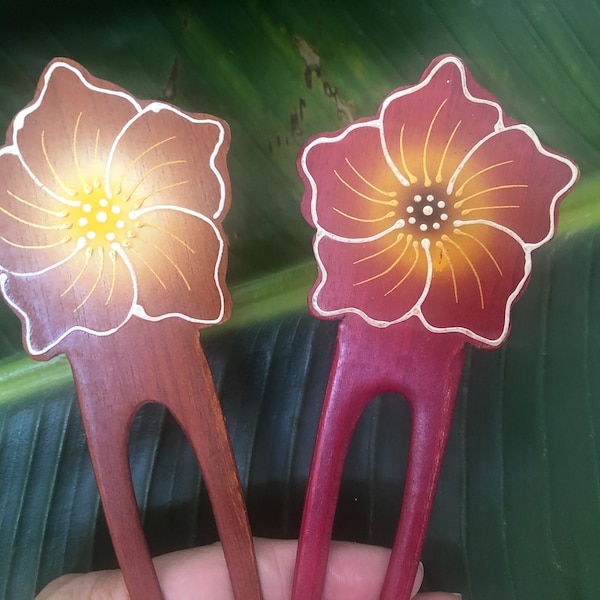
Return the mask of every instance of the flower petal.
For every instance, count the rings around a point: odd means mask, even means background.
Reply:
[[[228,294],[225,284],[226,254],[223,234],[211,221],[201,215],[188,213],[174,209],[153,209],[141,212],[136,223],[135,236],[125,243],[125,251],[134,268],[139,288],[139,303],[150,320],[176,314],[197,323],[216,323],[228,317],[225,313],[225,298]]]
[[[226,153],[229,146],[229,132],[227,124],[213,117],[198,115],[191,116],[165,104],[153,103],[128,124],[117,141],[114,152],[110,159],[109,183],[107,187],[115,194],[122,194],[135,209],[157,206],[174,206],[196,211],[212,218],[220,218],[227,208],[229,183],[226,167]]]
[[[525,283],[530,271],[530,254],[513,238],[500,231],[485,225],[476,224],[463,226],[444,236],[431,250],[433,274],[430,290],[422,306],[422,313],[427,323],[439,330],[455,331],[461,328],[472,340],[498,345],[508,333],[509,311]]]
[[[34,273],[47,269],[69,257],[76,249],[77,240],[70,235],[68,216],[69,207],[57,200],[37,185],[28,175],[17,156],[6,152],[0,152],[0,265],[5,270],[21,273]]]
[[[306,219],[333,236],[348,239],[363,239],[379,235],[393,226],[399,218],[399,200],[405,190],[386,163],[381,146],[380,131],[373,120],[352,125],[340,135],[317,137],[305,148],[300,161],[301,173],[307,185],[302,207]]]
[[[573,164],[543,148],[534,133],[526,126],[515,126],[491,135],[475,148],[451,182],[452,196],[457,218],[463,221],[483,220],[493,222],[517,234],[521,239],[530,244],[540,244],[554,232],[557,202],[573,184],[577,176],[577,172]]]
[[[321,281],[314,290],[312,304],[316,312],[328,317],[339,315],[346,312],[360,312],[374,325],[384,325],[401,320],[416,307],[424,291],[428,272],[425,250],[411,237],[399,232],[392,232],[377,240],[361,243],[341,243],[323,235],[314,243],[321,274]]]
[[[13,122],[13,137],[24,162],[36,179],[57,197],[73,198],[75,194],[100,183],[110,150],[119,131],[140,109],[139,104],[130,96],[118,88],[93,77],[73,63],[60,59],[50,63],[40,81],[36,97],[30,106],[19,113]]]
[[[129,318],[135,297],[130,268],[119,254],[112,250],[107,253],[101,249],[94,251],[89,248],[80,251],[70,260],[49,271],[34,276],[16,276],[8,275],[3,290],[8,301],[20,314],[25,326],[25,337],[28,348],[33,354],[42,354],[55,345],[71,331],[77,329],[88,331],[101,335],[114,331]]]
[[[428,186],[432,183],[446,181],[456,169],[466,154],[477,142],[490,133],[501,121],[502,109],[487,93],[483,99],[472,96],[469,87],[481,93],[480,88],[473,81],[462,62],[454,57],[446,57],[432,65],[419,84],[398,90],[386,98],[382,106],[381,114],[385,147],[392,165],[407,182]]]

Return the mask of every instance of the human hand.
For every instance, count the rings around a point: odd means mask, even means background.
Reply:
[[[155,565],[166,600],[233,600],[233,594],[221,545],[217,544],[170,553],[155,559]],[[377,600],[389,558],[389,549],[346,542],[332,542],[323,600]],[[278,540],[256,539],[255,543],[258,566],[265,600],[289,600],[291,592],[297,544],[296,540]],[[130,599],[119,571],[100,571],[93,573],[63,576],[51,583],[37,596],[36,600],[126,600]],[[414,600],[456,600],[457,595],[441,593],[429,593],[417,594],[423,580],[423,571],[420,567],[413,589]]]

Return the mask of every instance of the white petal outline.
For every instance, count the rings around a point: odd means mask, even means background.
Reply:
[[[498,118],[494,126],[494,131],[498,131],[504,127],[503,114],[503,109],[497,102],[477,97],[472,95],[468,88],[466,70],[464,63],[458,58],[454,56],[446,56],[433,67],[427,77],[417,84],[397,91],[386,97],[382,104],[378,120],[381,121],[380,133],[383,152],[390,168],[404,185],[409,186],[409,182],[402,174],[391,158],[385,142],[383,122],[385,118],[385,114],[390,104],[399,98],[411,95],[419,91],[429,85],[434,77],[438,74],[439,70],[450,64],[454,65],[458,69],[460,77],[462,91],[464,96],[468,101],[489,106],[495,109],[498,114]]]
[[[149,112],[159,113],[164,110],[172,112],[192,123],[215,125],[219,131],[219,136],[209,160],[210,167],[219,182],[220,194],[218,207],[212,218],[217,219],[222,216],[227,199],[226,186],[223,176],[216,166],[216,158],[224,143],[225,137],[225,128],[220,121],[207,117],[199,119],[191,116],[172,106],[159,102],[151,102],[144,108],[130,95],[122,91],[103,88],[90,83],[81,71],[71,64],[59,60],[52,63],[45,72],[42,90],[34,103],[17,113],[13,121],[12,144],[1,148],[0,155],[10,154],[17,157],[28,175],[37,186],[59,202],[68,206],[78,206],[79,202],[74,202],[57,194],[42,184],[23,159],[17,143],[17,134],[24,128],[27,117],[36,111],[42,104],[53,74],[57,69],[64,68],[74,73],[83,85],[93,92],[122,98],[131,103],[137,113],[123,127],[116,137],[107,160],[105,182],[108,182],[110,168],[118,142],[130,126],[143,115]],[[76,249],[66,258],[40,271],[29,273],[14,273],[0,267],[0,288],[7,302],[22,318],[24,325],[24,341],[29,353],[34,356],[43,355],[53,348],[74,331],[81,331],[101,337],[112,335],[124,325],[134,316],[150,321],[157,321],[172,317],[179,317],[190,322],[208,325],[217,324],[223,319],[225,309],[224,292],[218,277],[218,272],[224,256],[226,244],[216,225],[208,217],[193,211],[174,206],[162,206],[136,212],[139,215],[156,208],[179,210],[204,221],[212,227],[219,241],[219,250],[214,271],[214,277],[220,299],[219,315],[213,319],[200,319],[179,313],[169,313],[153,317],[147,314],[138,301],[138,283],[134,268],[120,245],[114,242],[110,247],[120,255],[130,273],[133,289],[132,305],[123,321],[110,329],[102,331],[79,325],[73,325],[44,347],[36,347],[32,341],[32,327],[31,320],[8,293],[7,286],[10,275],[23,278],[42,275],[67,262],[88,244],[83,237],[77,243]]]
[[[159,113],[163,111],[171,112],[188,121],[195,124],[204,124],[215,125],[219,132],[219,136],[209,160],[210,169],[215,175],[219,183],[220,195],[218,208],[211,218],[216,220],[221,216],[225,207],[226,199],[226,188],[224,178],[216,166],[215,162],[220,150],[223,145],[225,137],[225,130],[222,123],[216,119],[206,118],[198,119],[187,114],[170,105],[159,102],[152,102],[127,122],[116,137],[108,156],[105,174],[105,189],[110,191],[110,173],[115,153],[122,138],[133,124],[148,113]]]
[[[335,239],[330,236],[322,232],[318,232],[315,237],[313,244],[315,256],[318,268],[321,275],[321,279],[312,293],[311,305],[316,313],[321,315],[326,318],[331,318],[340,317],[347,313],[353,313],[359,315],[368,323],[374,327],[379,328],[385,328],[391,325],[404,321],[413,316],[418,316],[420,313],[420,308],[429,293],[433,276],[433,270],[432,261],[429,248],[430,244],[428,239],[421,240],[421,245],[425,253],[427,262],[427,273],[422,292],[412,308],[393,321],[379,320],[371,317],[358,307],[345,307],[333,310],[329,310],[322,308],[319,304],[319,295],[326,283],[328,278],[328,272],[322,259],[319,252],[319,244],[324,239]]]
[[[74,66],[68,63],[60,61],[55,61],[49,66],[44,75],[44,83],[39,96],[35,102],[18,113],[13,120],[12,145],[16,150],[16,154],[28,174],[35,184],[58,201],[69,206],[78,206],[80,202],[74,202],[54,192],[42,184],[24,160],[18,147],[17,137],[19,132],[25,127],[25,122],[27,117],[35,112],[42,104],[54,72],[59,69],[65,69],[75,74],[82,84],[91,91],[102,94],[119,97],[128,101],[133,107],[138,112],[142,110],[141,105],[136,101],[134,97],[124,92],[100,87],[93,84],[87,80],[82,72]]]
[[[213,325],[219,323],[224,318],[225,304],[224,291],[221,285],[219,274],[220,267],[225,253],[226,244],[224,239],[215,223],[208,217],[202,214],[186,208],[169,205],[159,205],[131,212],[130,215],[133,220],[143,215],[158,211],[170,210],[182,213],[201,220],[207,224],[212,228],[219,243],[219,249],[215,264],[213,271],[213,278],[219,295],[220,303],[219,312],[217,317],[211,319],[194,317],[176,312],[153,316],[149,315],[139,303],[133,307],[133,313],[137,316],[146,320],[156,322],[171,317],[178,317],[189,322],[207,325]],[[137,279],[134,275],[134,285],[137,292],[138,286]]]
[[[121,323],[107,330],[100,331],[80,325],[76,325],[69,328],[62,333],[54,340],[42,347],[36,347],[32,342],[32,326],[30,317],[13,299],[9,294],[6,288],[9,278],[6,273],[0,273],[0,288],[8,304],[12,307],[14,311],[21,315],[24,326],[24,339],[27,351],[33,356],[39,356],[43,355],[55,347],[71,333],[77,331],[83,332],[100,337],[110,336],[117,331],[127,323],[135,313],[133,309],[137,304],[137,290],[135,284],[133,287],[133,295],[132,306]],[[123,253],[122,248],[119,244],[112,244],[111,249],[115,250],[123,258],[133,280],[133,268],[127,256]]]
[[[538,153],[552,159],[564,164],[571,170],[571,176],[568,182],[556,192],[551,201],[549,210],[550,222],[549,230],[545,237],[538,242],[532,243],[522,240],[515,232],[492,221],[485,221],[486,224],[497,228],[514,237],[524,246],[529,246],[532,250],[538,248],[548,242],[556,234],[556,206],[558,202],[576,182],[578,177],[578,168],[572,161],[562,156],[552,152],[544,148],[534,131],[528,126],[524,124],[518,124],[507,127],[503,127],[483,138],[467,153],[450,179],[447,190],[448,195],[451,195],[456,180],[459,174],[472,156],[484,143],[504,132],[511,131],[521,131],[533,142]],[[464,223],[469,223],[473,221],[464,221]]]
[[[367,128],[371,128],[380,129],[381,124],[379,119],[374,119],[354,123],[337,135],[330,137],[323,136],[315,138],[304,148],[300,157],[300,165],[305,176],[310,185],[311,193],[310,203],[311,215],[312,220],[318,231],[328,235],[332,239],[342,242],[349,243],[361,243],[375,240],[398,228],[398,221],[393,225],[384,231],[371,236],[359,238],[351,238],[344,236],[340,236],[329,231],[319,223],[317,211],[317,202],[318,192],[316,182],[309,170],[307,164],[308,154],[314,147],[323,144],[330,144],[339,142],[352,132],[358,129]]]
[[[505,126],[503,109],[497,102],[473,96],[468,88],[466,70],[462,61],[455,56],[447,56],[440,60],[431,70],[427,77],[417,85],[408,87],[391,94],[383,102],[377,119],[357,122],[333,137],[322,136],[313,139],[303,150],[299,164],[311,188],[310,206],[312,219],[317,231],[313,241],[313,249],[321,276],[321,280],[311,293],[311,306],[316,313],[328,318],[339,317],[346,313],[357,314],[374,327],[384,328],[406,320],[412,316],[418,317],[426,329],[434,333],[460,333],[477,342],[496,348],[504,342],[510,329],[510,312],[514,303],[524,288],[531,273],[532,264],[531,255],[533,251],[549,241],[556,233],[556,207],[558,202],[577,181],[579,172],[577,166],[569,159],[545,149],[536,134],[529,126],[522,124]],[[422,243],[428,262],[428,271],[423,292],[413,308],[394,320],[386,321],[373,319],[362,310],[353,306],[332,310],[325,310],[319,306],[319,296],[328,278],[328,274],[318,250],[320,241],[325,237],[344,243],[358,243],[377,239],[395,229],[396,225],[379,234],[367,238],[355,239],[336,235],[326,230],[318,221],[317,208],[317,185],[307,166],[307,154],[315,145],[338,142],[355,129],[366,127],[378,128],[384,156],[388,165],[403,186],[409,187],[410,183],[399,170],[391,158],[385,142],[383,123],[386,110],[393,101],[416,92],[428,85],[439,70],[450,63],[458,68],[463,94],[468,101],[493,107],[498,112],[498,118],[491,132],[475,144],[466,154],[448,182],[448,195],[452,191],[455,181],[469,159],[482,144],[503,131],[518,130],[530,137],[539,153],[566,165],[572,171],[569,181],[554,194],[549,207],[550,224],[548,233],[540,242],[527,243],[513,231],[498,223],[485,220],[455,221],[453,225],[483,224],[494,228],[513,238],[521,246],[525,258],[523,275],[508,298],[505,306],[502,332],[497,338],[487,338],[465,327],[451,326],[440,328],[430,325],[422,311],[422,305],[430,289],[432,280],[432,263],[428,245]]]

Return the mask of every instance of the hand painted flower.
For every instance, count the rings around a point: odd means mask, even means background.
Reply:
[[[229,206],[229,184],[225,161],[230,136],[226,123],[207,115],[188,115],[165,103],[141,102],[114,85],[94,78],[71,61],[56,59],[43,72],[34,101],[16,116],[7,135],[7,145],[0,149],[0,260],[2,292],[26,325],[24,335],[29,352],[38,355],[56,347],[71,332],[80,330],[99,335],[110,335],[133,317],[154,321],[174,316],[203,325],[218,323],[228,317],[228,293],[224,283],[226,263],[225,244],[220,222]]]
[[[299,170],[307,188],[303,201],[304,216],[317,230],[313,245],[320,275],[311,295],[311,308],[318,316],[330,318],[354,312],[375,327],[386,327],[415,316],[432,332],[459,332],[478,345],[497,346],[508,336],[510,309],[531,274],[531,252],[549,240],[555,232],[557,205],[578,179],[577,167],[569,160],[544,148],[530,127],[509,121],[494,98],[475,83],[462,62],[448,55],[433,62],[419,84],[395,91],[384,101],[377,118],[360,120],[338,133],[319,136],[307,142],[299,158]]]

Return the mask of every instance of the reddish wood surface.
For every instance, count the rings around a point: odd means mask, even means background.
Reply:
[[[159,600],[162,595],[141,528],[128,465],[129,428],[137,409],[148,400],[164,404],[181,425],[197,456],[210,496],[237,600],[259,600],[261,594],[252,540],[233,454],[211,375],[199,343],[198,329],[225,321],[231,313],[231,302],[225,282],[227,243],[221,224],[230,204],[230,185],[226,162],[230,138],[228,124],[214,116],[187,113],[165,103],[137,99],[118,86],[96,78],[70,59],[54,59],[42,73],[33,101],[13,119],[0,154],[0,285],[5,298],[22,321],[24,345],[33,357],[43,361],[64,351],[71,362],[97,481],[115,549],[132,599]]]
[[[159,402],[169,409],[182,428],[195,452],[208,490],[229,570],[236,600],[258,600],[261,596],[251,535],[239,479],[225,424],[209,368],[200,345],[196,327],[179,319],[171,319],[154,324],[134,319],[111,337],[102,338],[79,332],[68,337],[65,350],[72,365],[90,452],[103,505],[116,553],[131,597],[135,600],[161,600],[162,595],[142,531],[130,475],[128,459],[128,441],[131,422],[140,405],[150,401]]]
[[[316,600],[321,595],[334,513],[344,458],[359,415],[371,397],[388,390],[401,392],[412,405],[412,429],[407,478],[399,526],[381,597],[385,600],[408,600],[424,537],[462,369],[464,342],[491,349],[503,344],[510,330],[510,310],[529,280],[533,252],[553,237],[559,204],[578,179],[578,168],[567,158],[544,147],[532,129],[507,117],[496,98],[474,80],[465,64],[456,56],[442,56],[432,61],[417,85],[397,89],[385,98],[375,117],[359,119],[340,131],[318,135],[307,141],[298,157],[298,171],[305,185],[301,211],[316,230],[313,245],[319,276],[309,296],[309,307],[317,318],[342,319],[309,481],[294,589],[294,600]]]
[[[355,426],[367,403],[378,394],[390,391],[399,393],[407,399],[412,408],[412,429],[409,459],[402,510],[393,550],[381,598],[388,600],[405,600],[409,598],[417,568],[445,448],[464,359],[464,337],[456,335],[437,336],[426,331],[416,319],[385,329],[375,329],[358,317],[349,315],[340,324],[335,354],[325,399],[312,462],[299,544],[293,595],[293,600],[317,600],[321,598],[327,565],[329,546],[344,461]]]

